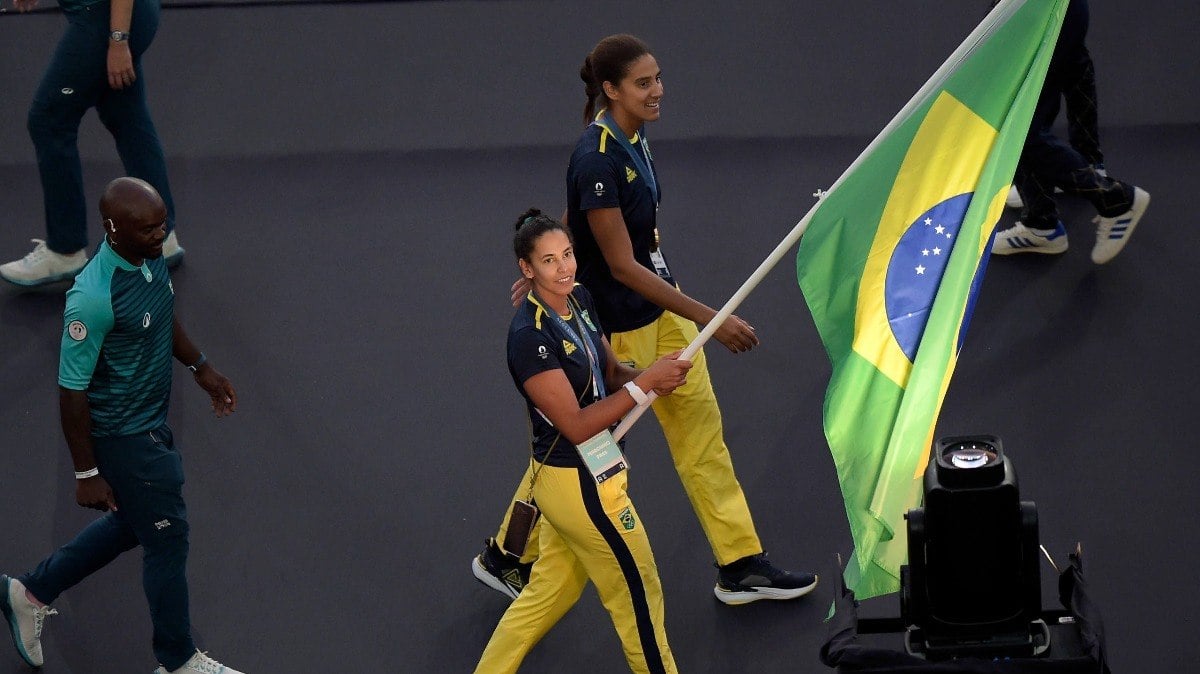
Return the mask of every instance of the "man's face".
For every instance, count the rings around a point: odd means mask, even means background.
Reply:
[[[166,237],[166,207],[158,203],[156,207],[141,209],[126,217],[116,224],[117,231],[114,238],[123,252],[147,259],[156,259],[162,255],[163,243]]]

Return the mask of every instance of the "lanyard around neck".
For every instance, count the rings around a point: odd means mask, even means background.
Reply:
[[[593,123],[607,131],[625,150],[630,156],[639,173],[644,177],[646,183],[650,189],[655,207],[659,202],[659,195],[655,175],[651,164],[652,160],[648,142],[645,137],[644,130],[639,130],[642,145],[646,152],[645,161],[621,128],[612,117],[611,112],[606,109],[596,119]]]
[[[595,343],[591,334],[584,325],[582,318],[582,307],[577,302],[572,302],[572,297],[568,296],[568,307],[572,312],[574,320],[579,330],[578,334],[569,323],[537,295],[535,291],[530,290],[533,297],[546,311],[549,316],[577,347],[583,349],[588,360],[591,371],[594,400],[599,400],[607,395],[602,371],[600,370],[598,354],[599,348]]]

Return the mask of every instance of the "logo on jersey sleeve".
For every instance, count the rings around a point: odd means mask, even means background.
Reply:
[[[630,167],[626,166],[625,169],[627,181],[628,183],[632,183],[637,177],[637,173]]]
[[[544,345],[539,345],[537,351],[538,349],[538,358],[545,360],[548,356],[548,351]]]
[[[597,182],[594,186],[594,194],[598,197],[603,196],[605,192],[605,185],[601,182]]]
[[[569,356],[574,353],[577,347],[572,343],[566,339],[562,339],[562,344],[565,354]]]
[[[74,320],[67,325],[67,332],[70,338],[75,341],[82,341],[87,338],[88,331],[86,326],[82,321]]]

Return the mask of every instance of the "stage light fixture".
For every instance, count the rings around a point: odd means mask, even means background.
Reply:
[[[993,435],[947,437],[936,441],[924,478],[924,506],[907,512],[909,564],[901,568],[901,616],[907,627],[905,643],[908,652],[934,660],[965,656],[1031,657],[1043,654],[1049,647],[1049,629],[1039,617],[1041,609],[1037,510],[1034,502],[1020,501],[1016,475],[999,438]]]

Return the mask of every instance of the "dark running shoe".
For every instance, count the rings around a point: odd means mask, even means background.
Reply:
[[[738,605],[764,599],[785,600],[793,599],[806,595],[817,586],[818,579],[816,575],[807,573],[792,573],[778,568],[770,563],[765,552],[743,558],[725,566],[718,566],[718,577],[714,592],[716,598],[728,605]]]
[[[472,572],[480,582],[514,600],[529,581],[532,563],[524,564],[517,558],[502,551],[492,538],[485,539],[485,549],[472,560]]]

